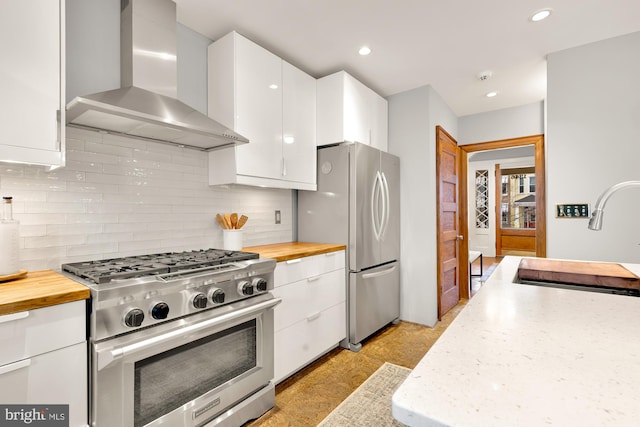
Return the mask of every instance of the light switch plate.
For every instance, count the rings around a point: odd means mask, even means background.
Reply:
[[[590,214],[589,204],[581,203],[583,204],[572,204],[556,204],[556,218],[589,218]]]

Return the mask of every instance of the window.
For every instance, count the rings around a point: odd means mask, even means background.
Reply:
[[[476,228],[481,229],[485,229],[489,228],[489,193],[488,186],[489,170],[476,170],[475,187],[476,205],[475,212],[476,220],[475,218]]]
[[[501,228],[520,228],[535,229],[536,192],[535,194],[536,180],[535,169],[531,167],[522,167],[518,168],[501,169],[500,171],[502,186],[501,191],[503,193],[500,198],[501,207],[500,212],[500,224]]]

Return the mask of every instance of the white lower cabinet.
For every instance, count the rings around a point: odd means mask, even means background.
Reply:
[[[271,292],[278,298],[282,298],[282,303],[275,308],[275,382],[278,383],[338,345],[340,341],[346,338],[346,298],[345,275],[345,251],[327,253],[278,263],[275,273],[275,289]]]
[[[69,404],[69,426],[73,427],[86,426],[88,421],[88,383],[87,379],[86,304],[84,300],[0,316],[0,346],[3,350],[0,356],[0,403],[5,404],[35,405],[62,404]]]

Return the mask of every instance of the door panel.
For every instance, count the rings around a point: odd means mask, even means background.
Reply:
[[[502,215],[502,207],[503,203],[510,204],[512,189],[509,184],[505,194],[503,194],[502,182],[503,176],[509,177],[509,172],[515,173],[516,169],[504,169],[504,175],[500,164],[496,164],[495,168],[496,186],[495,184],[496,224],[496,256],[514,255],[523,256],[536,256],[536,230],[529,228],[518,228],[504,227]],[[530,168],[521,168],[518,170],[524,170]],[[509,183],[510,178],[506,178]],[[508,225],[512,221],[507,221]],[[507,210],[510,212],[511,208]]]
[[[349,337],[351,343],[358,343],[385,325],[398,318],[400,314],[400,274],[399,263],[396,262],[362,272],[349,274],[349,306]]]
[[[298,191],[298,236],[301,241],[318,241],[348,245],[349,205],[349,147],[342,145],[322,148],[318,149],[317,191]]]
[[[350,197],[350,236],[349,240],[350,254],[350,270],[359,271],[365,268],[381,264],[380,251],[380,245],[374,230],[374,217],[372,205],[377,199],[375,190],[379,184],[377,177],[380,167],[380,155],[379,151],[363,144],[355,144],[351,146],[350,191],[354,197]]]
[[[458,143],[444,130],[439,125],[436,129],[437,151],[437,158],[436,163],[438,184],[437,191],[438,214],[437,218],[438,248],[438,317],[440,318],[458,303],[460,298],[458,265],[459,249],[458,237],[459,233],[458,200]]]
[[[387,185],[387,194],[388,198],[387,205],[388,210],[387,221],[381,237],[381,258],[382,262],[397,260],[400,258],[400,161],[398,157],[386,153],[382,153],[381,162],[381,169]]]

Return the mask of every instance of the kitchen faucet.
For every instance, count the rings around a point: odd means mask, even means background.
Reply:
[[[624,188],[631,187],[640,187],[640,181],[625,181],[614,185],[605,190],[599,197],[596,203],[595,208],[590,218],[588,226],[590,230],[600,231],[602,228],[602,221],[603,211],[606,203],[610,196],[616,192]]]

